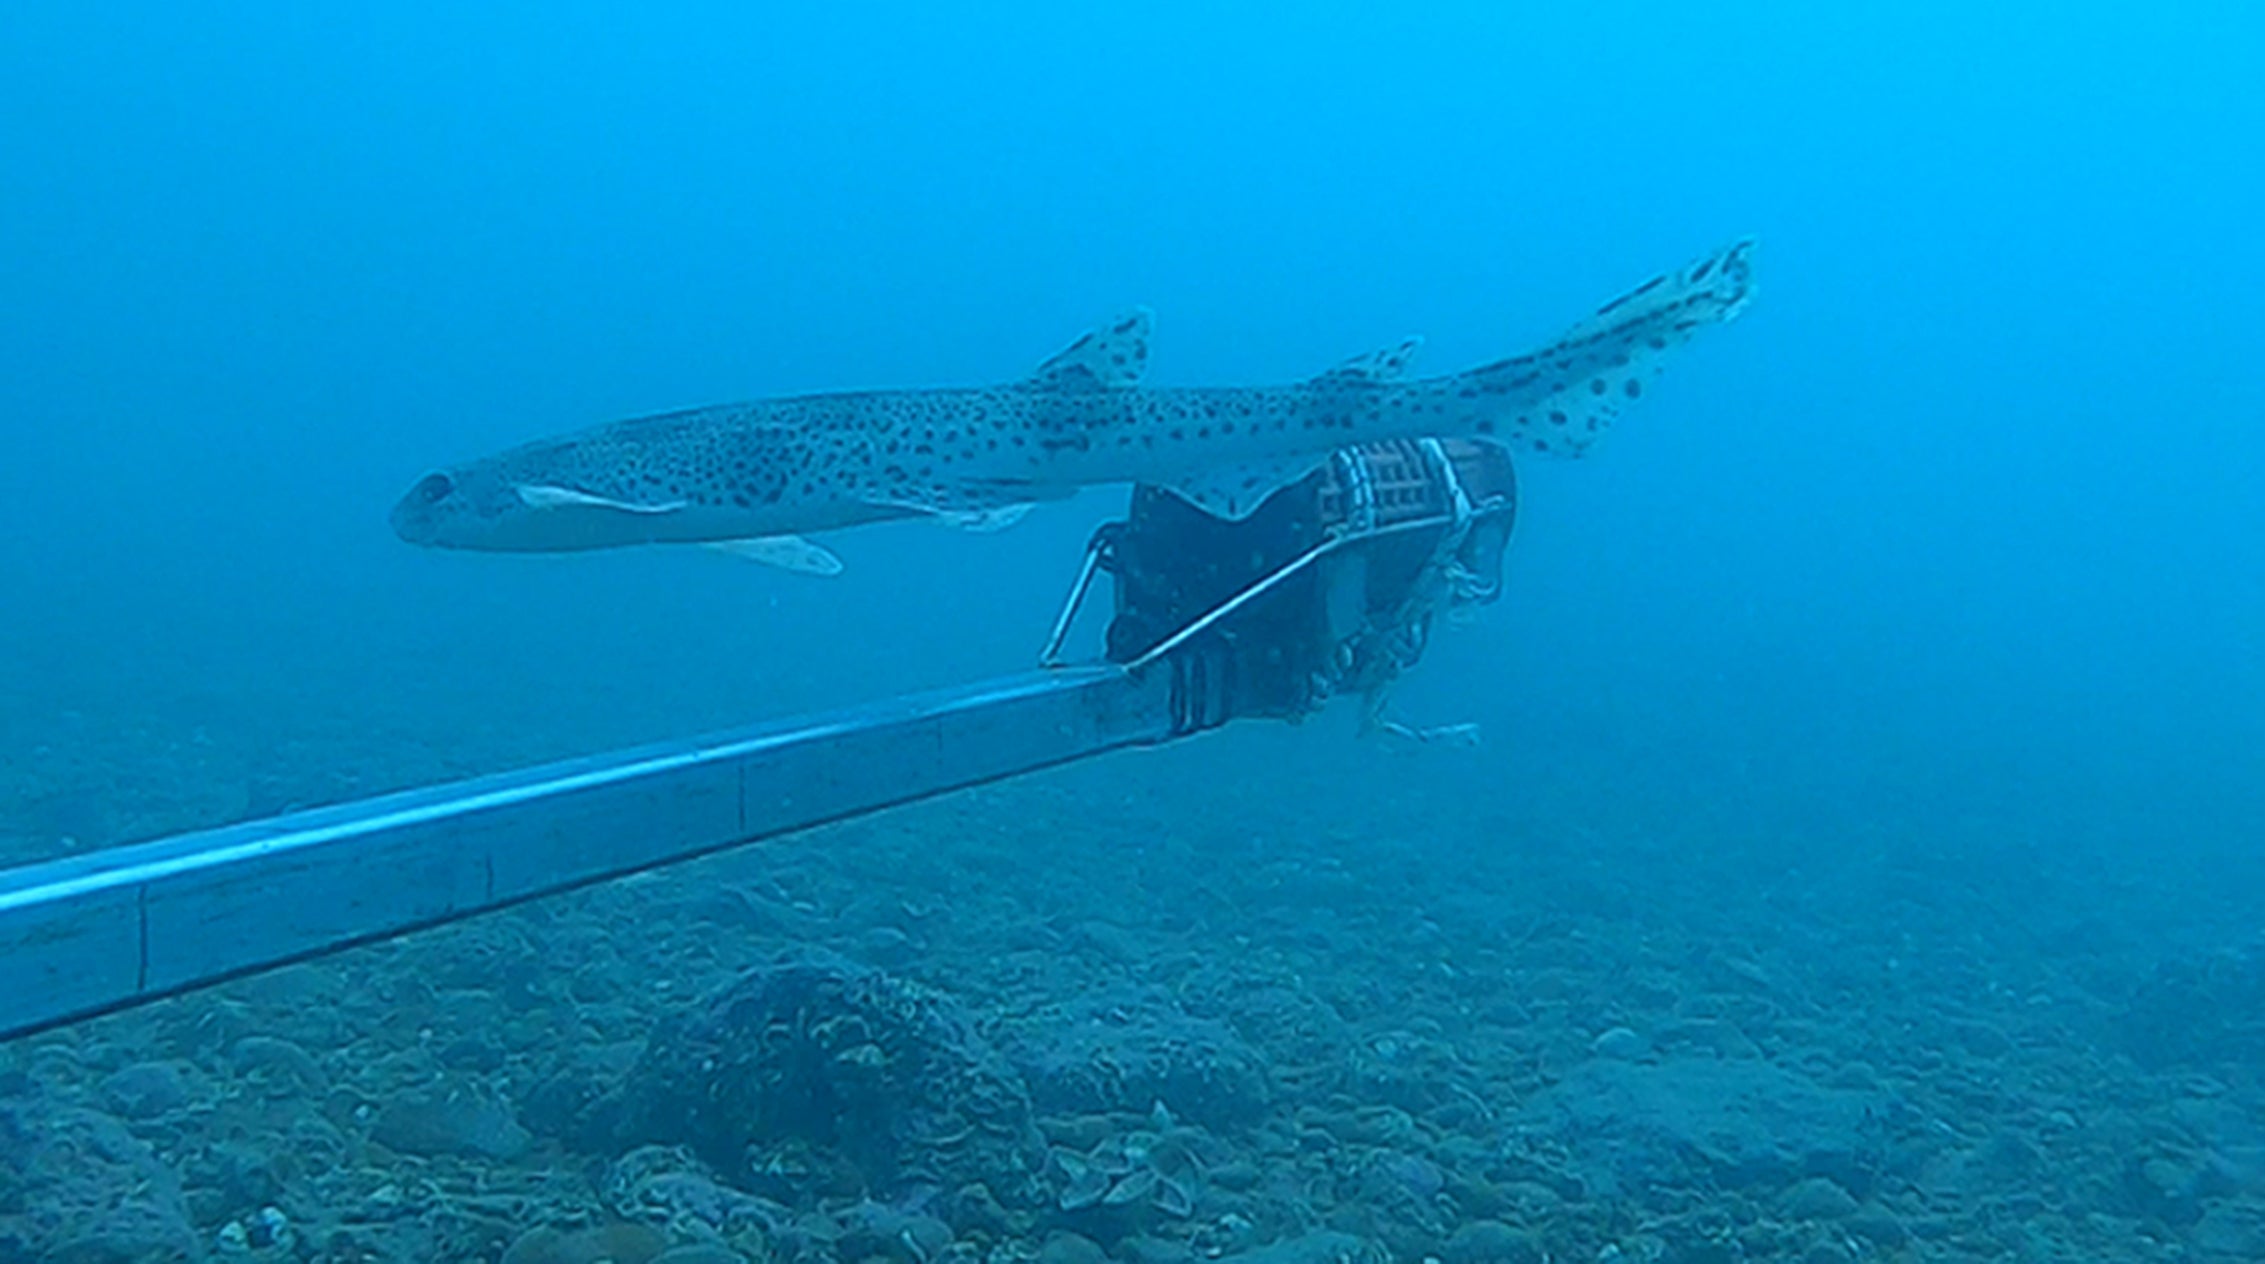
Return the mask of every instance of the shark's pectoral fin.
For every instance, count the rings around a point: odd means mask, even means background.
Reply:
[[[1214,466],[1162,480],[1159,484],[1184,500],[1214,516],[1230,520],[1244,520],[1271,495],[1306,478],[1329,459],[1327,454]]]
[[[708,542],[703,547],[763,564],[798,573],[819,576],[839,575],[845,569],[838,557],[823,547],[801,537],[789,535]]]
[[[675,501],[647,504],[627,502],[554,485],[520,484],[515,487],[520,500],[529,507],[539,509],[580,508],[604,509],[640,515],[654,515],[670,513],[687,507],[685,501]]]
[[[1379,384],[1397,381],[1405,377],[1411,362],[1423,344],[1422,336],[1411,336],[1392,346],[1352,358],[1316,376],[1313,383]]]
[[[1147,367],[1153,316],[1146,307],[1136,307],[1085,335],[1042,364],[1026,381],[1026,385],[1065,390],[1099,390],[1135,385]]]

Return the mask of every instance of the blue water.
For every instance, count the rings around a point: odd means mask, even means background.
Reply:
[[[1764,238],[1764,297],[1743,324],[1701,343],[1593,462],[1532,468],[1512,614],[1455,646],[1453,670],[1528,732],[1544,716],[1573,751],[1624,742],[1680,767],[1699,797],[1736,761],[1790,795],[1862,780],[1938,806],[2114,834],[2141,848],[2238,846],[2258,821],[2260,537],[2252,294],[2265,275],[2265,102],[2247,81],[2265,34],[2239,7],[1930,7],[1821,13],[1802,6],[1254,10],[685,6],[642,17],[576,5],[455,15],[350,6],[255,6],[220,25],[163,5],[118,12],[39,4],[14,9],[5,43],[0,329],[11,459],[0,467],[6,677],[39,699],[15,713],[10,744],[52,742],[52,711],[173,691],[275,692],[250,710],[285,729],[403,698],[468,700],[506,726],[578,725],[568,747],[1017,666],[1101,497],[991,541],[887,530],[843,545],[851,577],[829,586],[667,555],[541,560],[421,556],[387,537],[383,509],[425,466],[614,416],[774,392],[1006,378],[1128,301],[1158,309],[1160,381],[1284,379],[1416,330],[1442,370],[1533,344],[1620,287],[1745,231]]]
[[[17,859],[285,806],[1024,668],[1111,490],[1047,508],[1002,537],[893,525],[839,538],[848,574],[824,583],[698,553],[496,558],[419,553],[390,537],[386,508],[426,468],[599,420],[772,393],[1009,379],[1129,302],[1158,311],[1157,382],[1290,380],[1416,331],[1436,371],[1523,351],[1634,282],[1748,232],[1761,237],[1761,295],[1741,322],[1700,338],[1588,460],[1530,464],[1506,602],[1439,641],[1400,699],[1412,717],[1485,724],[1489,745],[1456,763],[1369,764],[1335,729],[1221,743],[1214,768],[1285,797],[1343,792],[1349,767],[1422,791],[1426,827],[1497,847],[1505,811],[1708,878],[1708,900],[1800,901],[1802,867],[1901,854],[1974,884],[1979,919],[2042,900],[2072,924],[2104,917],[2143,960],[2246,944],[2265,877],[2254,845],[2265,822],[2265,390],[2257,351],[2265,273],[2265,18],[2244,4],[1559,5],[495,5],[69,5],[27,0],[0,23],[0,835]],[[1192,753],[1172,763],[1183,825],[1213,808]],[[1162,794],[1135,763],[1115,772],[1126,796]],[[1262,823],[1272,801],[1249,791],[1233,808]]]

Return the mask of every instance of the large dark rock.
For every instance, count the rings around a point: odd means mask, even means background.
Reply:
[[[956,1001],[930,988],[820,951],[801,951],[747,973],[693,1015],[663,1025],[623,1085],[604,1106],[616,1142],[684,1144],[734,1183],[781,1200],[842,1191],[845,1182],[880,1192],[920,1183],[955,1189],[980,1180],[1005,1202],[1032,1205],[1040,1200],[1044,1153],[1026,1089],[1006,1060],[982,1038]]]

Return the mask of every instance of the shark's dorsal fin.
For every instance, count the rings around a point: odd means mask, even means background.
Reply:
[[[1316,383],[1339,382],[1348,384],[1393,382],[1405,377],[1409,366],[1425,340],[1420,336],[1411,336],[1392,346],[1355,357],[1331,368],[1313,379]]]
[[[1161,486],[1194,506],[1215,517],[1237,522],[1247,517],[1275,492],[1299,482],[1330,459],[1327,454],[1250,461],[1214,466],[1159,481]]]
[[[1135,307],[1087,334],[1042,364],[1027,380],[1029,385],[1068,390],[1095,390],[1137,385],[1147,366],[1153,315],[1146,307]]]

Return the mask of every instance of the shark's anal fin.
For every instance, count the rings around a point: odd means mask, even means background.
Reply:
[[[1270,495],[1307,477],[1329,459],[1328,454],[1271,460],[1251,461],[1207,467],[1163,480],[1158,484],[1194,506],[1214,516],[1236,522],[1250,516]]]
[[[1149,309],[1137,306],[1084,336],[1042,364],[1027,380],[1028,385],[1064,390],[1099,390],[1135,385],[1146,370],[1153,317]]]
[[[1341,382],[1346,384],[1385,383],[1397,381],[1405,377],[1411,362],[1423,344],[1421,336],[1411,336],[1392,346],[1352,358],[1316,376],[1313,381],[1317,383]]]
[[[603,497],[556,485],[520,484],[515,488],[520,500],[529,507],[539,509],[582,508],[603,509],[642,515],[657,515],[675,512],[686,507],[686,502],[676,501],[653,504],[639,504]]]
[[[844,569],[840,559],[828,550],[802,537],[789,535],[709,542],[702,546],[716,551],[797,573],[818,576],[838,576]]]

